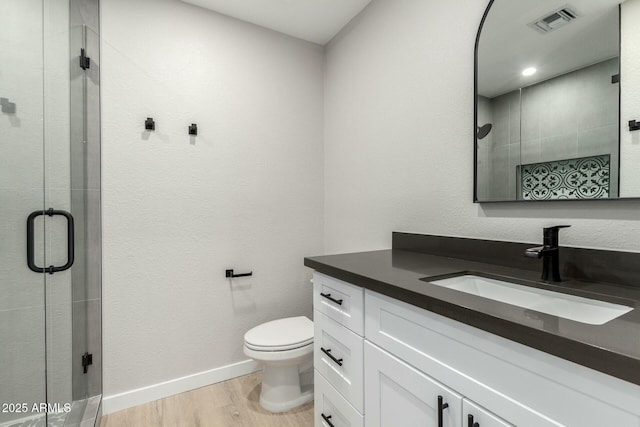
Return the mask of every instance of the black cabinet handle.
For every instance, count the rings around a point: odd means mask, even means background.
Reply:
[[[335,427],[330,420],[332,417],[331,415],[327,416],[324,415],[324,413],[321,413],[321,416],[326,423],[331,427]]]
[[[443,410],[449,407],[448,403],[443,403],[443,397],[439,395],[437,399],[438,401],[438,427],[443,427]]]
[[[321,346],[321,351],[327,355],[333,362],[340,366],[344,365],[343,364],[343,359],[337,359],[330,353],[331,351],[331,349],[326,349],[322,347]]]
[[[480,425],[478,422],[474,422],[474,416],[471,414],[469,414],[468,417],[468,427],[480,427]]]
[[[342,299],[337,300],[337,299],[332,298],[330,293],[328,294],[320,293],[321,296],[339,305],[342,305],[343,301]]]
[[[30,270],[39,273],[47,273],[51,274],[69,269],[74,264],[74,222],[73,217],[69,212],[61,210],[55,210],[51,208],[46,211],[35,211],[30,214],[27,219],[27,264]],[[64,216],[67,221],[67,262],[65,265],[58,267],[52,265],[48,267],[39,267],[35,265],[34,246],[34,223],[36,218],[42,215],[47,215],[51,217],[58,215]]]

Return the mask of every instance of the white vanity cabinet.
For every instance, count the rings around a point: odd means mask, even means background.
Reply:
[[[392,298],[314,273],[315,338],[316,405],[326,405],[325,401],[339,401],[343,403],[342,412],[351,413],[352,418],[368,427],[438,426],[439,413],[443,427],[549,427],[553,426],[608,427],[640,427],[640,386],[624,381]],[[320,291],[350,299],[349,309],[332,308],[331,301],[319,295]],[[343,371],[318,347],[332,346],[331,354],[348,363],[348,368]],[[348,417],[332,417],[336,422],[326,423],[316,414],[316,425],[339,427],[357,424],[337,421]],[[439,411],[439,396],[446,407]],[[363,313],[363,319],[353,319]]]
[[[366,290],[365,295],[365,335],[367,342],[371,342],[448,387],[510,424],[522,427],[572,426],[591,427],[613,426],[640,427],[640,387],[562,359],[400,301]],[[463,419],[469,415],[464,412]]]

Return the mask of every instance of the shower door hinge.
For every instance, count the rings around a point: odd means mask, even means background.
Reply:
[[[85,70],[90,68],[90,57],[86,56],[85,48],[81,48],[81,51],[79,59],[79,64],[81,69]]]
[[[83,355],[82,354],[82,359],[83,373],[86,374],[88,369],[88,365],[92,365],[93,361],[92,360],[92,354],[87,352]]]

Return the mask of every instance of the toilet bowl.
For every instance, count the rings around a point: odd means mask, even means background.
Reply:
[[[312,370],[313,350],[313,337],[314,331],[313,322],[306,317],[300,316],[271,321],[257,326],[247,332],[244,337],[244,354],[263,365],[262,389],[260,395],[260,405],[265,409],[272,412],[283,412],[294,408],[308,402],[313,399],[313,374]]]

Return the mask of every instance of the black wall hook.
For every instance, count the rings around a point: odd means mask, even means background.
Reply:
[[[629,131],[635,131],[640,130],[640,123],[639,123],[635,120],[630,120],[628,123],[629,127]]]
[[[227,269],[225,272],[225,277],[230,278],[243,277],[252,276],[252,272],[240,274],[234,274],[234,270],[232,269]]]
[[[145,121],[145,130],[155,131],[155,122],[153,118],[147,118]]]
[[[197,135],[198,133],[197,124],[191,124],[188,129],[189,136],[190,135]]]

